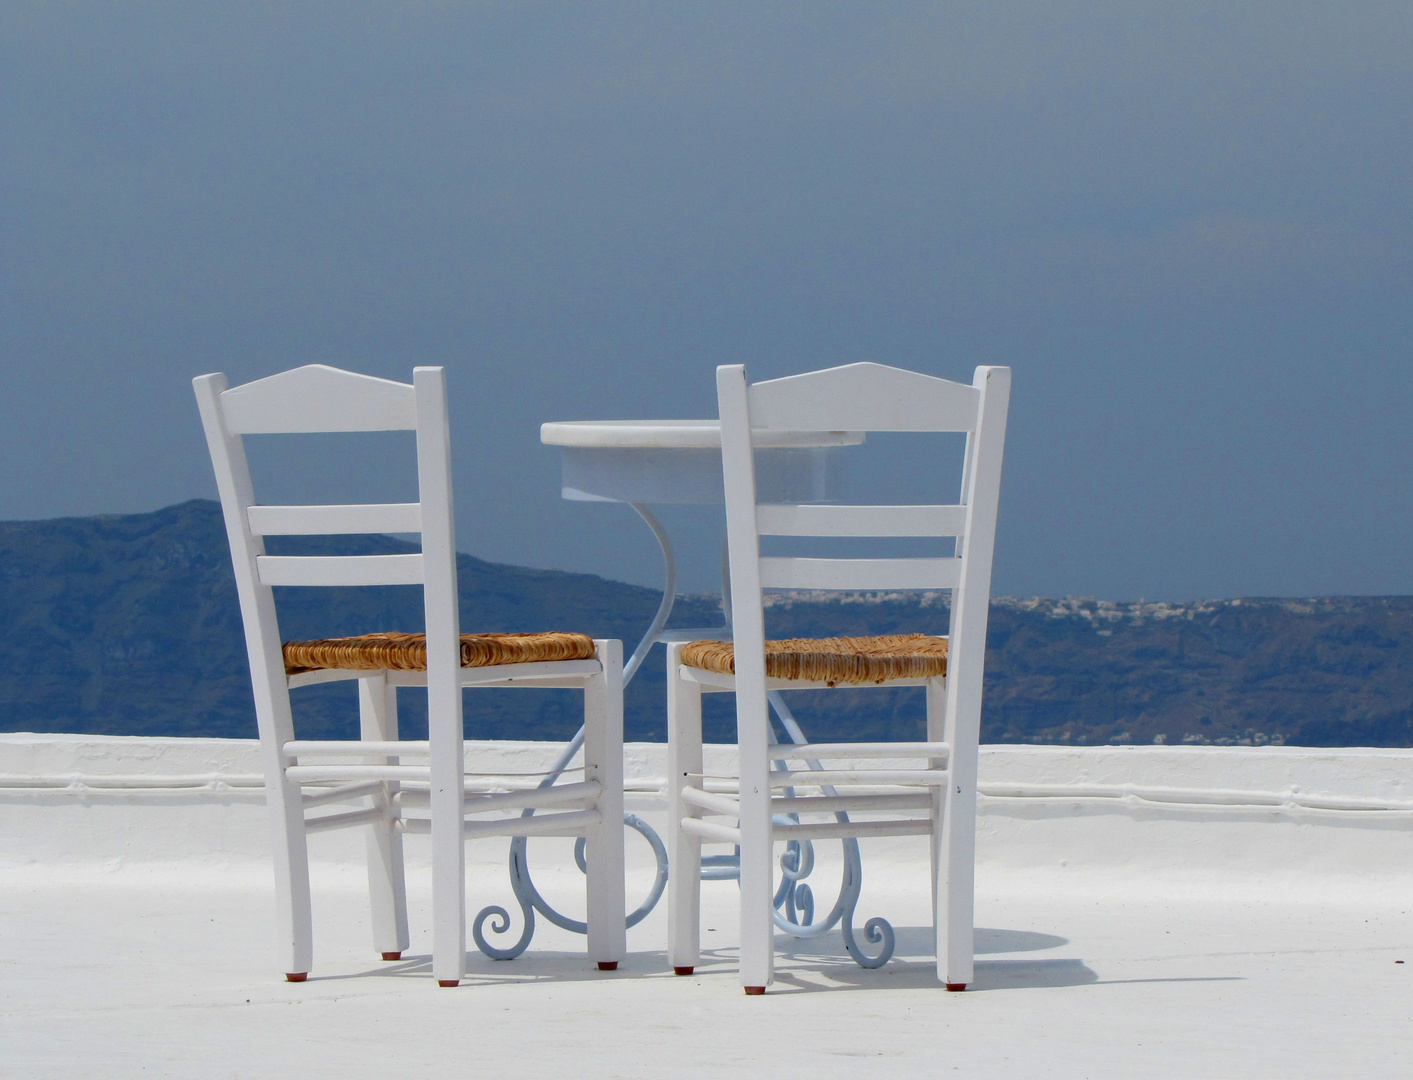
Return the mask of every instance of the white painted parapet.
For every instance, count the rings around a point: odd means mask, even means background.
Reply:
[[[1046,889],[1114,894],[1300,899],[1400,900],[1413,894],[1413,750],[1357,748],[1130,746],[1102,747],[991,746],[982,749],[978,846],[988,885],[991,889],[1025,892]]]
[[[1056,889],[1115,893],[1340,894],[1351,897],[1413,894],[1413,750],[1264,747],[1068,747],[1007,745],[982,747],[980,763],[979,870],[982,890]],[[254,740],[179,739],[0,733],[0,874],[74,877],[97,873],[268,874],[268,830]],[[531,773],[549,766],[559,744],[536,742],[468,742],[468,770],[485,773]],[[628,808],[657,824],[666,746],[640,743],[627,745]],[[353,870],[363,862],[363,840],[351,833],[316,837],[311,853],[316,862]],[[865,865],[926,859],[924,846],[907,839],[866,844]],[[707,746],[706,773],[726,776],[734,770],[734,746]],[[478,857],[501,861],[494,844]],[[420,861],[414,842],[409,860]]]

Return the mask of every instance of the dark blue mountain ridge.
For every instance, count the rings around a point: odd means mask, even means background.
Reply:
[[[1164,742],[1413,746],[1413,597],[1336,597],[1313,599],[1248,599],[1180,604],[1126,604],[1082,599],[993,601],[989,634],[983,740],[991,742]],[[0,523],[0,729],[124,734],[249,737],[255,732],[239,609],[218,505],[195,500],[150,513]],[[588,575],[494,564],[459,555],[461,624],[466,632],[562,629],[622,638],[630,649],[653,616],[656,592]],[[871,594],[830,599],[808,596],[776,597],[768,612],[769,631],[779,637],[946,630],[945,598],[926,594]],[[281,631],[286,639],[421,628],[420,590],[409,588],[280,589]],[[922,731],[922,704],[917,690],[876,690],[842,694],[797,693],[795,703],[813,738],[914,738]],[[579,696],[570,691],[486,690],[467,694],[467,735],[484,738],[565,738],[578,726]],[[296,692],[296,723],[302,737],[344,737],[357,731],[352,685],[331,685]],[[662,651],[656,651],[627,692],[628,738],[664,738]],[[406,551],[414,546],[390,537],[284,538],[269,548],[284,553]],[[721,617],[716,597],[682,597],[673,620],[681,625],[714,625]],[[706,724],[709,739],[733,737],[729,695],[710,695]],[[405,735],[426,730],[421,692],[406,691],[400,697]]]

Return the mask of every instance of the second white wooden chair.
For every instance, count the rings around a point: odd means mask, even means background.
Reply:
[[[416,367],[411,385],[312,364],[230,389],[221,373],[193,380],[222,503],[246,637],[274,847],[280,961],[289,981],[303,981],[312,966],[312,923],[307,837],[312,832],[351,827],[366,828],[375,950],[396,960],[409,945],[401,833],[431,832],[433,875],[433,974],[442,986],[455,986],[466,973],[465,839],[474,836],[559,835],[586,837],[588,953],[601,969],[613,969],[625,953],[621,643],[565,633],[460,635],[445,379],[441,367]],[[264,505],[256,502],[243,442],[246,434],[380,431],[415,430],[420,500],[414,503],[304,506]],[[524,787],[524,779],[477,777],[467,786],[461,689],[472,686],[573,687],[584,691],[584,779],[541,789]],[[320,641],[281,643],[273,587],[421,585],[424,593],[425,634],[374,634]],[[358,680],[361,740],[308,741],[295,738],[290,689],[333,680]],[[265,535],[421,533],[421,553],[347,556],[267,555]],[[395,688],[409,684],[427,687],[429,740],[399,740]],[[316,807],[355,801],[355,810],[310,814]],[[517,812],[528,806],[555,811],[528,817]],[[515,814],[467,821],[468,814]]]
[[[704,641],[669,645],[669,960],[679,975],[691,973],[699,961],[701,844],[738,845],[740,864],[740,979],[748,995],[763,993],[773,979],[773,843],[853,836],[926,835],[931,838],[937,973],[948,989],[963,990],[973,977],[973,850],[979,726],[993,546],[1010,384],[1008,367],[979,367],[970,386],[868,362],[748,385],[743,366],[722,366],[717,373],[735,643]],[[753,444],[762,434],[783,431],[965,432],[968,439],[958,505],[863,506],[759,504],[755,490]],[[952,608],[947,635],[765,641],[762,590],[796,590],[952,590]],[[925,686],[926,742],[774,745],[770,735],[768,690],[873,686]],[[762,557],[760,536],[955,538],[955,555],[933,558],[849,559]],[[735,691],[740,774],[722,790],[703,776],[701,693]],[[880,760],[912,758],[917,767],[880,767]],[[847,820],[857,810],[886,816]],[[811,814],[835,820],[799,822]]]

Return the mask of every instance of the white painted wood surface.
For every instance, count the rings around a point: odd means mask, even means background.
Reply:
[[[864,362],[767,381],[750,387],[750,424],[762,432],[786,432],[816,429],[874,432],[969,432],[975,430],[980,404],[980,388],[874,363]]]
[[[735,818],[740,816],[740,804],[738,799],[706,791],[699,788],[688,785],[681,788],[680,796],[682,801],[713,814],[729,816]]]
[[[701,837],[684,827],[698,818],[695,808],[684,799],[683,793],[702,772],[704,757],[701,720],[701,686],[686,680],[669,678],[667,709],[668,740],[665,791],[668,807],[667,843],[670,869],[668,905],[668,962],[677,974],[690,974],[700,961]],[[666,645],[668,672],[679,670],[684,642],[670,642]]]
[[[759,504],[756,510],[757,530],[760,535],[831,537],[892,537],[963,536],[965,529],[966,507],[949,505],[916,505],[878,506]]]
[[[740,843],[741,928],[740,981],[748,992],[763,992],[773,971],[773,840],[923,834],[931,836],[938,977],[953,990],[971,982],[976,778],[986,619],[1009,390],[1009,368],[979,367],[970,386],[866,362],[748,386],[744,366],[728,365],[717,370],[735,650],[735,676],[683,668],[679,650],[668,652],[669,701],[678,703],[678,721],[669,707],[669,828],[685,858],[704,840]],[[890,685],[926,684],[928,742],[899,745],[890,756],[922,758],[918,769],[848,765],[853,760],[888,756],[877,743],[786,749],[772,747],[766,690],[804,684],[766,677],[762,591],[766,588],[813,590],[950,589],[953,594],[947,678],[892,680]],[[967,433],[961,502],[954,506],[814,506],[766,503],[757,492],[754,449],[781,433],[818,430]],[[771,820],[793,801],[771,797],[772,788],[822,786],[921,786],[932,791],[912,796],[907,808],[929,810],[923,818],[778,825]],[[877,559],[761,557],[760,535],[956,538],[956,557]],[[700,768],[700,692],[728,689],[736,693],[738,755],[737,800],[695,787]],[[699,934],[692,900],[674,900],[670,952],[687,957]],[[816,762],[833,758],[826,767],[770,772],[770,760]],[[739,829],[700,819],[703,813],[728,816],[738,806]],[[673,875],[672,888],[695,889]]]
[[[595,640],[595,654],[603,672],[585,687],[585,734],[583,754],[585,782],[599,784],[594,820],[584,834],[586,838],[588,950],[590,958],[603,967],[616,966],[626,955],[626,913],[623,811],[623,659],[621,642],[609,639]]]
[[[384,533],[415,533],[421,530],[421,508],[419,503],[396,503],[390,504],[317,505],[306,506],[253,505],[246,510],[250,528],[255,535],[318,535]]]
[[[769,746],[771,735],[766,689],[761,563],[756,525],[756,496],[749,394],[744,367],[737,365],[717,368],[718,401],[722,428],[722,448],[735,649],[735,672],[740,805],[740,982],[747,992],[763,993],[773,980],[774,955],[773,894],[773,856]]]
[[[313,364],[283,372],[221,392],[220,403],[227,431],[233,434],[348,432],[418,429],[419,420],[418,405],[408,384],[349,372],[326,365]]]
[[[920,558],[896,559],[759,557],[759,575],[762,588],[793,590],[830,590],[853,591],[889,590],[938,590],[955,588],[960,575],[960,560],[955,558]]]
[[[377,815],[371,822],[366,837],[367,863],[374,951],[380,954],[402,953],[410,944],[402,837],[396,826],[396,799],[399,789],[397,781],[382,781],[373,797],[373,809]],[[378,747],[397,747],[399,733],[396,689],[379,673],[359,680],[360,738],[368,763],[386,765],[393,763],[396,750],[374,749]]]
[[[257,556],[256,563],[261,583],[270,586],[364,586],[419,585],[424,583],[424,554],[391,554],[354,556]]]
[[[230,542],[249,655],[273,840],[281,964],[291,980],[300,981],[313,965],[307,834],[356,827],[366,830],[366,858],[375,950],[388,959],[401,954],[409,942],[402,833],[427,829],[432,835],[432,970],[439,983],[454,986],[465,972],[465,841],[474,836],[585,835],[591,851],[587,884],[590,957],[604,964],[624,955],[622,699],[621,645],[599,640],[595,660],[461,668],[449,434],[443,369],[416,367],[411,386],[315,364],[230,389],[219,373],[194,380]],[[428,661],[422,672],[321,671],[285,676],[273,586],[423,585]],[[465,686],[574,687],[585,694],[587,778],[565,790],[503,792],[468,796],[461,692]],[[241,435],[252,433],[351,432],[401,429],[416,431],[419,501],[411,504],[276,506],[256,502]],[[289,690],[341,678],[359,681],[360,741],[343,744],[295,740]],[[269,556],[262,536],[363,533],[420,532],[421,553],[365,556]],[[397,739],[396,687],[424,685],[428,692],[429,739],[407,742]],[[466,815],[513,811],[540,806],[555,813],[467,822]],[[364,803],[356,809],[306,816],[306,810],[340,802]],[[426,806],[430,817],[406,816],[407,806]],[[425,790],[403,791],[403,783],[425,785]]]

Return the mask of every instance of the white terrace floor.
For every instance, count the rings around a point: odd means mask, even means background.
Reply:
[[[983,750],[976,985],[956,995],[937,986],[928,954],[926,861],[921,839],[864,844],[865,887],[858,920],[881,914],[898,928],[898,957],[883,969],[864,972],[846,958],[836,933],[803,950],[782,938],[777,983],[763,1000],[742,996],[734,972],[735,885],[704,886],[709,961],[690,979],[666,972],[662,907],[629,935],[631,958],[616,973],[600,974],[582,959],[581,939],[542,924],[528,954],[501,964],[472,951],[467,982],[439,990],[427,974],[425,852],[410,838],[413,945],[407,961],[385,964],[372,959],[356,836],[316,836],[316,967],[307,984],[285,984],[271,962],[272,896],[264,853],[264,823],[250,743],[0,735],[0,1076],[200,1077],[458,1075],[503,1077],[772,1076],[1353,1077],[1413,1074],[1413,752],[1155,748]],[[508,899],[502,841],[470,844],[472,909]],[[571,908],[577,883],[558,840],[531,846],[543,890]],[[537,744],[471,744],[476,766],[523,769],[550,756]],[[660,747],[630,747],[630,777],[661,775]],[[646,845],[629,841],[635,893],[649,882]],[[822,844],[819,896],[836,867]],[[660,824],[652,799],[638,795],[635,809]]]

